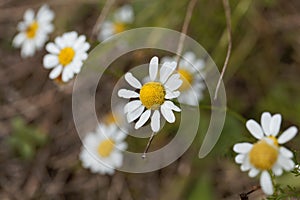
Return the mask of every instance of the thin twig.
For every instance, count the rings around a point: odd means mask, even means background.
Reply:
[[[189,2],[186,14],[182,28],[181,33],[182,33],[180,37],[176,54],[177,55],[176,57],[177,67],[176,67],[177,69],[179,65],[180,55],[182,53],[184,41],[185,41],[186,34],[189,26],[193,11],[194,8],[196,4],[197,0],[190,0],[190,2]]]
[[[102,24],[107,16],[109,12],[109,11],[113,4],[114,4],[115,0],[107,0],[105,3],[105,4],[99,16],[98,17],[96,22],[92,30],[91,36],[90,38],[94,39],[99,32]]]
[[[228,65],[229,59],[231,54],[232,44],[232,36],[231,19],[231,11],[228,0],[222,0],[225,12],[226,20],[228,35],[228,46],[227,53],[222,70],[220,77],[217,84],[215,93],[214,98],[214,100],[216,100],[218,95],[219,88],[225,72]]]
[[[143,160],[144,159],[146,158],[146,154],[148,151],[154,137],[155,136],[155,132],[152,132],[151,136],[150,137],[146,147],[142,156]]]

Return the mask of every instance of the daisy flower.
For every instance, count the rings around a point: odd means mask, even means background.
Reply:
[[[45,55],[43,60],[43,64],[46,69],[53,69],[49,75],[50,79],[56,79],[56,78],[60,79],[64,82],[66,82],[73,78],[75,74],[79,73],[83,64],[83,61],[87,59],[88,55],[87,52],[90,47],[89,43],[86,41],[86,37],[83,35],[78,36],[77,32],[71,32],[65,33],[60,37],[56,37],[54,43],[51,42],[46,45],[46,49],[50,54]]]
[[[180,79],[180,74],[174,73],[176,66],[176,62],[165,62],[160,69],[158,74],[158,57],[153,57],[150,62],[149,67],[149,71],[150,81],[142,85],[139,80],[138,80],[129,72],[125,74],[125,80],[138,91],[134,91],[125,89],[120,89],[117,96],[131,100],[125,105],[124,110],[125,114],[127,114],[127,121],[130,123],[134,121],[139,118],[135,125],[135,129],[142,127],[148,120],[151,116],[151,128],[154,132],[158,132],[160,128],[160,114],[170,123],[175,122],[175,117],[173,111],[179,112],[182,110],[178,107],[170,100],[178,97],[180,94],[180,92],[176,90],[181,86],[182,82]]]
[[[99,124],[98,129],[97,127],[96,132],[92,132],[87,135],[83,141],[84,149],[83,147],[79,156],[80,159],[84,168],[89,168],[93,173],[108,174],[113,174],[115,169],[121,167],[123,162],[123,155],[121,151],[127,150],[127,143],[125,142],[126,134],[121,131],[116,125],[107,126],[103,124]]]
[[[13,39],[13,46],[17,48],[21,47],[21,55],[23,58],[33,56],[36,50],[40,50],[48,39],[48,35],[53,32],[54,28],[52,21],[54,18],[54,12],[49,9],[48,5],[43,5],[39,10],[36,15],[32,9],[27,9],[23,17],[25,21],[19,22],[19,23],[17,28],[19,32]]]
[[[265,194],[269,195],[273,195],[273,186],[271,178],[269,172],[273,172],[274,176],[280,176],[283,172],[283,170],[287,171],[291,171],[295,166],[294,162],[292,161],[293,153],[282,145],[287,142],[294,138],[297,133],[297,127],[293,126],[284,131],[279,137],[277,137],[279,133],[280,129],[281,121],[281,114],[276,114],[272,116],[269,112],[264,112],[261,117],[261,126],[255,121],[251,119],[247,121],[246,126],[249,131],[258,141],[254,144],[248,143],[239,143],[234,145],[233,150],[238,154],[235,159],[236,163],[241,164],[241,171],[249,171],[249,177],[255,177],[261,172],[260,180],[260,184]]]
[[[203,91],[205,87],[202,76],[200,74],[204,67],[204,60],[202,59],[197,59],[195,54],[192,52],[187,52],[183,55],[183,59],[180,59],[177,73],[178,72],[180,75],[180,77],[183,82],[179,90],[182,94],[178,97],[178,101],[185,104],[194,106],[198,105],[199,101],[203,98]],[[168,62],[175,61],[176,57],[165,57],[161,59],[164,62]]]
[[[118,33],[125,31],[127,29],[128,25],[132,23],[134,19],[134,14],[133,9],[131,5],[125,5],[115,11],[117,12],[115,12],[112,20],[108,20],[104,22],[98,36],[99,41],[101,41],[105,40],[111,36]]]

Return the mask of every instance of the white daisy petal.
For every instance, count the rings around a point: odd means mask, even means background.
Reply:
[[[238,154],[235,158],[235,162],[239,164],[242,164],[243,163],[245,159],[245,155],[243,154]]]
[[[50,79],[54,79],[58,77],[61,73],[63,69],[64,68],[60,65],[56,67],[51,71],[51,74],[50,72],[49,77]]]
[[[260,184],[264,193],[268,195],[272,195],[273,193],[273,188],[272,181],[270,175],[267,171],[263,171],[260,178]]]
[[[136,109],[142,105],[142,102],[139,100],[133,100],[135,101],[131,101],[126,104],[124,108],[124,112],[126,115],[126,113],[134,111]]]
[[[240,168],[241,168],[241,171],[247,171],[251,169],[251,165],[248,157],[246,157]]]
[[[128,113],[127,115],[127,119],[128,123],[130,123],[137,119],[139,117],[140,117],[143,112],[145,107],[144,106],[140,106],[140,107],[133,111]]]
[[[149,65],[149,74],[151,81],[154,81],[156,79],[158,70],[158,56],[157,58],[156,56],[152,58]]]
[[[139,129],[141,127],[147,122],[150,117],[151,113],[151,110],[146,110],[141,116],[140,118],[135,125],[135,129]]]
[[[133,91],[125,89],[120,89],[118,92],[118,96],[124,98],[128,99],[132,98],[136,98],[139,97],[139,94]]]
[[[46,69],[50,69],[58,65],[59,63],[58,57],[54,55],[50,54],[48,54],[44,56],[43,60],[43,64]]]
[[[26,9],[24,16],[24,20],[28,22],[32,22],[34,19],[34,11],[32,9],[28,9],[27,11]]]
[[[160,109],[161,109],[161,112],[163,116],[169,123],[173,123],[175,122],[175,118],[174,114],[171,109],[167,108],[166,106],[162,105]]]
[[[295,164],[292,160],[281,155],[279,155],[277,161],[278,163],[284,170],[289,171],[293,169],[294,169],[295,165]]]
[[[13,46],[16,47],[20,47],[25,40],[26,39],[26,35],[24,33],[20,33],[16,35],[13,40]]]
[[[281,176],[283,172],[283,171],[280,165],[276,164],[272,167],[272,170],[276,177],[277,176]]]
[[[53,43],[51,42],[46,45],[46,49],[49,53],[58,55],[60,53],[60,49]]]
[[[254,168],[252,168],[249,172],[249,174],[248,172],[249,177],[253,177],[257,176],[260,171],[258,169]]]
[[[270,131],[271,135],[272,135],[276,137],[279,132],[281,124],[281,119],[282,119],[280,114],[275,114],[274,116],[273,114],[270,124]]]
[[[233,148],[233,149],[236,153],[240,153],[245,154],[249,152],[252,148],[253,144],[247,143],[237,143],[239,144],[235,144]]]
[[[173,110],[177,112],[180,112],[182,110],[180,108],[175,105],[172,101],[165,101],[163,105],[168,108]]]
[[[250,133],[257,139],[262,139],[263,137],[263,132],[259,124],[255,121],[251,119],[247,121],[246,126]]]
[[[151,127],[153,132],[158,132],[160,128],[160,114],[158,110],[155,110],[151,118]]]
[[[180,79],[180,75],[178,74],[173,74],[167,81],[164,86],[168,88],[168,89],[172,91],[176,90],[181,86],[183,81]]]
[[[291,127],[286,130],[279,136],[278,141],[279,144],[283,144],[289,141],[295,137],[297,133],[298,130],[297,129],[295,126],[293,126]]]
[[[141,83],[132,75],[133,74],[129,72],[125,74],[125,80],[133,87],[139,89],[142,87]]]
[[[180,96],[180,92],[178,91],[172,91],[166,90],[165,100],[166,99],[172,99],[176,98]]]
[[[271,120],[272,118],[270,113],[268,112],[264,112],[261,117],[261,124],[264,132],[268,137],[271,133],[270,130],[270,126]]]
[[[165,62],[162,66],[160,70],[160,81],[163,85],[169,77],[174,71],[176,67],[176,62],[171,62],[173,63],[167,62]]]
[[[293,156],[294,156],[292,152],[286,148],[282,146],[279,148],[279,150],[281,155],[282,155],[287,158],[293,158]]]

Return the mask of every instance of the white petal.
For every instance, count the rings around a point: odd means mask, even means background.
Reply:
[[[35,52],[35,47],[33,42],[31,41],[25,41],[22,47],[21,52],[21,57],[24,58],[33,56]]]
[[[61,73],[63,68],[60,64],[59,66],[55,67],[51,72],[49,75],[50,80],[51,79],[54,79],[58,77]]]
[[[139,89],[142,87],[141,83],[132,75],[133,74],[129,72],[125,74],[125,80],[133,87]]]
[[[140,117],[140,116],[143,112],[145,107],[144,106],[140,106],[140,107],[133,111],[134,112],[129,112],[127,115],[127,119],[128,123],[130,123],[135,120],[139,117]]]
[[[246,126],[249,131],[256,139],[260,139],[263,138],[263,132],[259,124],[255,121],[251,119],[247,121]]]
[[[46,69],[49,69],[54,67],[58,65],[59,63],[58,57],[56,55],[48,54],[44,56],[43,60],[43,64]]]
[[[289,150],[286,148],[282,146],[282,147],[279,148],[280,154],[287,158],[293,158],[293,153]]]
[[[74,77],[74,74],[71,68],[69,67],[71,66],[68,66],[64,67],[62,74],[62,80],[63,82],[67,82],[68,81]]]
[[[152,58],[149,65],[149,73],[151,81],[154,81],[156,79],[158,70],[158,56],[157,58],[156,56]]]
[[[240,168],[242,172],[243,171],[246,171],[251,169],[251,165],[248,157],[246,157]]]
[[[136,98],[139,97],[139,94],[133,91],[125,89],[120,89],[118,92],[118,96],[124,98],[128,99],[132,98]]]
[[[243,163],[245,159],[245,155],[243,154],[238,154],[235,158],[235,162],[239,164],[242,164]]]
[[[138,107],[142,105],[141,101],[139,100],[133,100],[135,101],[131,101],[126,104],[124,108],[124,113],[132,112],[133,111],[138,108]]]
[[[160,109],[161,109],[161,112],[163,116],[169,123],[173,123],[175,122],[175,118],[174,114],[171,109],[168,108],[162,105]]]
[[[264,132],[268,137],[271,133],[270,132],[270,126],[271,120],[272,118],[270,113],[268,112],[264,112],[261,117],[261,124]]]
[[[277,136],[277,135],[279,132],[281,124],[281,115],[279,114],[275,114],[274,116],[273,114],[270,124],[270,131],[271,135],[276,136]]]
[[[273,188],[272,181],[270,175],[267,171],[263,171],[260,178],[260,184],[264,193],[268,195],[272,195],[273,193]]]
[[[295,164],[292,160],[281,155],[279,155],[278,158],[277,163],[278,161],[278,163],[284,170],[289,171],[293,169],[294,169],[295,165]]]
[[[236,153],[240,153],[244,154],[248,153],[251,149],[253,145],[249,143],[237,143],[239,144],[235,144],[233,148],[233,149]]]
[[[180,79],[180,75],[178,74],[173,74],[167,81],[164,86],[168,88],[168,89],[172,91],[176,90],[181,86],[183,81]]]
[[[295,137],[297,133],[298,130],[297,129],[295,126],[293,126],[291,127],[286,130],[279,136],[278,141],[279,144],[283,144],[289,141]]]
[[[249,172],[249,174],[248,172],[249,177],[253,177],[257,176],[260,171],[258,169],[254,168],[252,168]]]
[[[155,110],[151,118],[151,127],[153,132],[158,132],[160,128],[160,114],[158,110]]]
[[[16,35],[13,40],[13,46],[16,47],[20,47],[23,42],[25,41],[26,37],[27,36],[23,33],[20,33]]]
[[[27,11],[26,9],[24,16],[24,20],[27,22],[33,22],[34,18],[34,11],[32,9],[28,9]]]
[[[283,171],[280,165],[276,164],[272,167],[273,174],[274,173],[277,177],[278,176],[282,175]]]
[[[65,42],[62,38],[63,37],[56,37],[55,40],[54,39],[56,45],[61,49],[64,49],[62,48],[66,47],[66,43]]]
[[[164,84],[171,74],[172,74],[176,67],[176,62],[171,62],[173,63],[167,62],[165,62],[162,66],[160,70],[160,81],[163,85]]]
[[[177,112],[180,112],[182,110],[180,108],[175,105],[172,101],[165,101],[163,105],[168,108],[173,110]]]
[[[53,43],[51,42],[46,45],[46,49],[49,53],[53,54],[57,54],[57,56],[60,52],[59,48]]]
[[[166,90],[166,93],[165,98],[168,99],[172,99],[177,98],[180,94],[180,92],[178,91],[172,91]]]
[[[137,129],[143,126],[147,121],[150,117],[151,113],[151,110],[146,110],[141,116],[140,118],[135,125],[135,129]]]

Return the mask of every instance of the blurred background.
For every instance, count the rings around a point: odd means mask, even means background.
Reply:
[[[241,172],[238,165],[234,163],[234,154],[231,149],[235,143],[245,141],[254,141],[245,127],[246,120],[252,118],[258,121],[262,112],[281,113],[283,117],[282,131],[292,125],[300,126],[300,13],[300,1],[296,0],[234,0],[230,1],[231,12],[233,46],[231,58],[224,79],[227,94],[228,108],[225,126],[220,139],[212,152],[204,159],[198,159],[198,154],[202,132],[206,130],[210,114],[210,101],[208,96],[200,102],[201,118],[199,133],[194,143],[180,159],[161,170],[144,174],[132,174],[117,172],[112,176],[93,174],[81,166],[78,156],[81,147],[81,143],[74,126],[72,115],[72,83],[61,86],[47,78],[49,71],[43,68],[42,60],[46,50],[38,51],[33,58],[21,59],[19,49],[12,48],[12,40],[17,32],[17,23],[22,20],[25,10],[32,7],[36,12],[42,4],[47,3],[56,15],[54,20],[55,30],[51,35],[50,41],[65,32],[74,30],[89,37],[103,6],[106,1],[88,0],[43,1],[33,0],[0,0],[0,7],[0,162],[0,199],[120,199],[124,200],[139,199],[151,200],[162,199],[204,199],[238,199],[241,193],[250,191],[260,183],[258,179],[250,179],[246,173]],[[201,44],[209,53],[221,70],[227,52],[227,38],[225,14],[221,0],[199,0],[195,7],[187,34]],[[119,0],[114,3],[111,11],[124,4],[132,4],[135,14],[135,20],[130,28],[153,26],[164,27],[180,31],[189,1],[185,0],[177,1],[146,0],[124,1]],[[124,59],[116,63],[123,73],[136,63],[148,61],[152,51],[142,51],[135,54],[134,61]],[[285,193],[300,193],[300,178],[289,175],[284,175],[276,180],[286,188],[286,184],[296,188],[287,188]],[[108,73],[106,82],[98,93],[109,93],[119,76]],[[300,135],[286,145],[295,152],[296,159],[300,160],[299,152]],[[153,150],[172,137],[172,130],[153,143]],[[109,111],[105,106],[107,102],[101,102],[97,107],[100,117]],[[262,199],[266,197],[258,190],[249,195],[249,199]],[[89,40],[93,47],[97,46],[97,41]],[[143,142],[140,149],[145,146]]]

